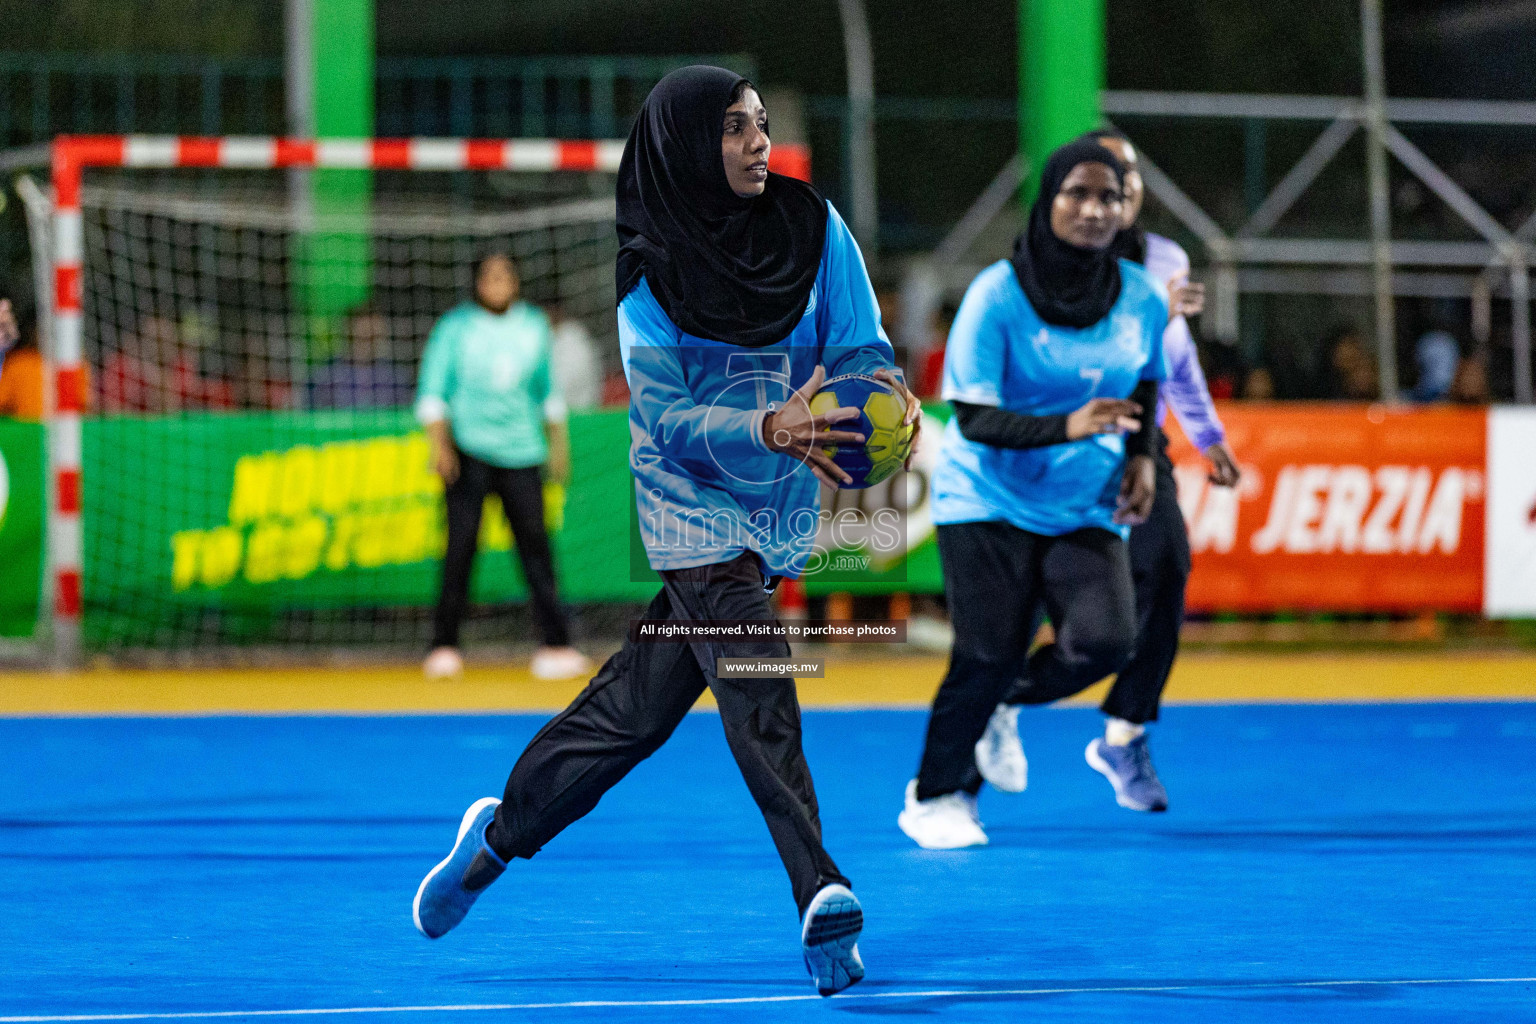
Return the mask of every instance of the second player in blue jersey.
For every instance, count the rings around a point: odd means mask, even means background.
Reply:
[[[1043,168],[1041,189],[1012,259],[989,266],[971,285],[955,320],[947,349],[943,396],[955,406],[934,477],[934,518],[955,637],[948,672],[935,698],[918,775],[909,785],[899,825],[919,846],[942,849],[984,844],[987,840],[976,813],[976,749],[992,714],[1025,664],[1028,683],[1048,692],[1074,692],[1125,665],[1135,639],[1135,608],[1125,538],[1131,526],[1145,519],[1153,504],[1156,383],[1165,375],[1161,339],[1169,317],[1165,289],[1142,268],[1110,252],[1123,212],[1124,169],[1116,157],[1096,141],[1082,140],[1058,149]],[[1042,605],[1050,614],[1057,636],[1025,660]]]
[[[1165,436],[1154,448],[1157,471],[1156,495],[1149,518],[1131,530],[1128,547],[1136,598],[1138,630],[1133,657],[1118,674],[1101,706],[1106,718],[1103,736],[1091,740],[1085,751],[1086,762],[1111,782],[1117,804],[1136,811],[1164,811],[1169,797],[1152,762],[1147,724],[1158,719],[1162,694],[1177,654],[1192,556]],[[1187,318],[1203,309],[1203,289],[1187,281],[1191,263],[1182,248],[1171,239],[1141,230],[1137,224],[1144,191],[1137,152],[1128,139],[1112,129],[1083,136],[1106,146],[1125,166],[1122,228],[1111,251],[1141,266],[1177,295],[1163,341],[1167,378],[1160,390],[1156,422],[1160,427],[1171,408],[1186,436],[1210,461],[1210,480],[1217,486],[1233,487],[1241,476],[1208,390]],[[976,751],[980,775],[999,789],[1015,792],[1023,787],[1026,761],[1018,730],[1019,705],[1051,702],[1061,695],[1036,687],[1026,672],[995,711]]]

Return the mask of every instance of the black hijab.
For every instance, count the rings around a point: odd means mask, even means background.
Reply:
[[[1109,167],[1119,181],[1123,175],[1122,165],[1108,149],[1094,139],[1078,139],[1057,149],[1046,162],[1038,195],[1033,204],[1025,231],[1016,240],[1012,261],[1015,274],[1033,309],[1046,323],[1081,329],[1096,323],[1107,314],[1119,297],[1121,286],[1120,272],[1113,245],[1101,250],[1079,248],[1057,238],[1050,225],[1050,211],[1055,198],[1071,171],[1081,163],[1100,163]]]
[[[1138,222],[1127,228],[1122,228],[1117,234],[1110,247],[1110,252],[1118,259],[1125,259],[1145,266],[1147,245],[1146,234]]]
[[[782,341],[804,315],[823,254],[827,220],[826,202],[809,184],[770,172],[764,193],[748,199],[737,196],[727,182],[721,151],[722,124],[733,93],[744,78],[722,68],[691,65],[666,75],[647,96],[627,141],[619,170],[616,225],[620,246],[616,269],[617,298],[621,301],[644,277],[670,320],[688,334],[747,347],[760,347]]]

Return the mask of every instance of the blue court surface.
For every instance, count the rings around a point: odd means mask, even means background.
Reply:
[[[692,714],[667,746],[533,861],[515,863],[456,932],[430,943],[412,929],[409,904],[419,879],[449,848],[461,811],[478,796],[499,794],[508,768],[543,716],[0,720],[0,1020],[293,1017],[415,1021],[778,1021],[896,1019],[971,1021],[1536,1021],[1536,704],[1451,705],[1175,707],[1155,731],[1154,748],[1173,806],[1157,818],[1121,810],[1081,754],[1101,720],[1089,709],[1035,710],[1022,716],[1031,763],[1029,793],[982,797],[992,847],[962,854],[919,852],[894,827],[904,784],[914,768],[926,716],[914,711],[807,712],[804,726],[829,846],[865,903],[867,982],[830,1001],[815,996],[800,964],[797,920],[784,874],[711,714]]]

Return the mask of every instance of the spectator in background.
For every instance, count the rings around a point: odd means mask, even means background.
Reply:
[[[1236,398],[1245,386],[1248,373],[1245,361],[1235,345],[1221,341],[1202,340],[1196,343],[1201,366],[1206,378],[1210,395],[1213,399],[1220,400]]]
[[[0,299],[0,416],[17,420],[40,421],[46,415],[45,392],[46,369],[38,344],[36,321],[26,310],[18,314],[9,299]]]
[[[889,336],[895,339],[898,335],[897,327],[902,313],[902,296],[899,290],[879,287],[876,291],[876,303],[880,316],[880,321]],[[896,348],[897,365],[903,368],[909,379],[914,378],[920,369],[925,353],[915,353],[904,347]]]
[[[628,407],[630,400],[630,392],[627,380],[622,370],[615,368],[604,375],[602,388],[601,405],[605,408]]]
[[[1276,395],[1273,374],[1267,366],[1259,365],[1250,369],[1243,380],[1242,393],[1242,399],[1252,401],[1273,401]]]
[[[423,667],[429,678],[444,678],[462,672],[459,638],[486,497],[495,492],[511,527],[542,641],[531,665],[536,678],[555,679],[581,676],[591,663],[570,645],[566,615],[558,600],[554,562],[545,524],[542,471],[547,467],[553,481],[564,484],[569,476],[569,453],[564,402],[552,385],[549,319],[534,306],[518,300],[520,282],[511,257],[498,251],[476,261],[473,274],[474,301],[460,304],[443,316],[432,330],[422,360],[415,409],[431,443],[433,467],[446,484],[447,545],[431,650]]]
[[[180,318],[176,335],[182,347],[182,358],[192,370],[195,380],[190,400],[183,407],[214,410],[228,410],[236,407],[231,359],[221,348],[217,323],[214,317],[206,312],[194,309],[186,312]]]
[[[1459,361],[1448,395],[1450,401],[1460,404],[1477,405],[1487,404],[1491,399],[1485,364],[1482,355],[1475,353]]]
[[[569,315],[559,300],[546,304],[545,309],[552,326],[552,360],[554,381],[568,408],[572,410],[588,410],[603,405],[604,382],[601,363],[592,334],[580,319]]]
[[[170,316],[152,313],[141,316],[136,329],[118,335],[118,346],[103,359],[101,386],[101,407],[105,413],[169,413],[197,410],[234,408],[233,395],[227,382],[205,375],[199,366],[198,351],[184,343],[176,322]]]
[[[237,377],[236,401],[240,408],[263,410],[284,410],[293,408],[296,390],[291,378],[293,367],[286,355],[274,356],[274,352],[287,353],[287,338],[286,333],[275,339],[257,329],[242,333],[239,341],[240,349],[239,364],[242,368]]]
[[[163,411],[165,407],[160,363],[162,334],[175,331],[163,317],[147,315],[141,317],[136,329],[125,330],[112,337],[102,337],[103,357],[100,385],[100,404],[103,412],[110,415],[131,412]]]
[[[20,331],[16,314],[9,298],[0,298],[0,372],[3,372],[4,361],[8,352],[16,345],[20,338]]]
[[[1324,392],[1327,398],[1350,401],[1376,401],[1379,397],[1376,363],[1366,347],[1358,329],[1350,324],[1335,329],[1330,335],[1326,348],[1329,360],[1325,371]]]
[[[345,317],[346,352],[338,358],[316,369],[309,384],[311,407],[319,409],[376,409],[404,407],[411,404],[414,389],[409,368],[395,362],[391,357],[392,346],[388,319],[369,302],[355,308]]]
[[[49,367],[41,352],[38,321],[26,305],[15,311],[7,300],[0,300],[0,417],[34,422],[43,420],[48,410],[46,392]],[[85,379],[89,382],[89,368],[83,368]],[[13,339],[7,352],[7,338]]]
[[[1437,328],[1428,331],[1419,337],[1415,345],[1415,361],[1418,375],[1416,384],[1408,395],[1413,401],[1421,403],[1437,402],[1448,398],[1460,363],[1460,353],[1457,341],[1447,330]]]
[[[958,308],[946,302],[939,310],[931,332],[931,342],[926,346],[922,364],[917,375],[917,396],[926,399],[939,399],[948,337]]]

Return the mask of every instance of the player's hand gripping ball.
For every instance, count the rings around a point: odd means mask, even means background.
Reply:
[[[852,373],[830,378],[810,401],[810,410],[816,416],[842,407],[860,409],[860,417],[837,423],[837,429],[861,434],[867,439],[861,444],[842,444],[823,448],[824,453],[853,479],[841,489],[863,489],[882,482],[902,467],[911,451],[915,425],[902,423],[907,409],[903,399],[886,381],[864,374]]]

